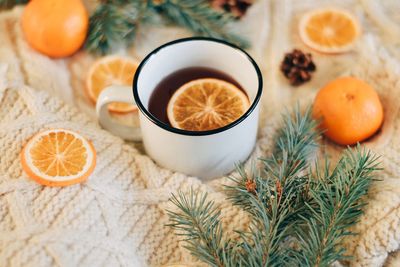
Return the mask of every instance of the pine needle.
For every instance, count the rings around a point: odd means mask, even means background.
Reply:
[[[218,38],[231,42],[245,48],[249,46],[248,42],[239,36],[232,33],[227,30],[226,25],[235,20],[235,18],[229,14],[221,11],[214,10],[206,0],[185,0],[143,1],[130,0],[126,1],[120,0],[103,0],[91,16],[89,26],[89,31],[85,46],[89,51],[102,54],[109,53],[122,47],[127,47],[133,43],[135,39],[137,30],[140,25],[152,22],[152,18],[160,15],[171,22],[186,28],[196,35]]]
[[[228,197],[232,202],[250,213],[253,219],[259,227],[247,234],[253,244],[259,242],[264,245],[258,251],[252,248],[246,252],[246,258],[255,260],[262,257],[261,266],[280,266],[286,262],[285,257],[287,252],[278,245],[293,232],[293,227],[304,209],[304,191],[309,182],[301,172],[307,169],[309,157],[315,152],[319,135],[316,122],[311,118],[311,110],[310,106],[302,116],[298,106],[293,115],[287,114],[283,116],[283,126],[278,132],[276,138],[276,144],[273,155],[269,158],[263,159],[264,165],[261,175],[254,167],[250,175],[246,173],[242,165],[239,165],[238,170],[240,175],[240,179],[232,178],[235,185],[225,187]],[[249,191],[245,184],[252,180],[255,184],[255,191]],[[265,229],[263,237],[259,235],[260,228]]]
[[[187,196],[181,192],[171,200],[180,211],[168,213],[172,221],[171,226],[178,230],[178,235],[183,236],[189,250],[200,260],[214,266],[248,266],[252,267],[267,266],[328,266],[338,260],[348,259],[342,246],[342,238],[351,234],[349,227],[356,223],[362,213],[362,209],[366,204],[363,197],[366,195],[379,167],[378,158],[365,149],[358,147],[353,150],[348,149],[332,172],[327,161],[323,164],[324,168],[320,169],[320,164],[316,163],[316,171],[312,172],[309,162],[317,148],[317,141],[321,134],[317,127],[317,122],[312,119],[310,107],[303,115],[297,106],[293,115],[283,115],[283,127],[277,133],[274,153],[268,158],[260,160],[265,164],[260,170],[254,164],[252,170],[246,171],[241,163],[237,168],[240,177],[232,177],[233,185],[226,186],[227,197],[236,205],[249,213],[251,222],[248,230],[239,232],[239,239],[234,241],[224,238],[224,232],[220,223],[220,210],[207,200],[207,195],[203,194],[199,196],[192,191]]]
[[[121,4],[110,1],[111,3],[107,2],[99,5],[90,18],[89,25],[89,30],[85,46],[85,48],[91,52],[97,52],[103,54],[105,54],[117,49],[128,45],[134,40],[137,29],[142,19],[146,14],[147,10],[147,6],[144,1],[132,1],[132,3],[126,4]]]
[[[164,0],[159,7],[159,10],[175,23],[179,25],[187,28],[195,34],[197,35],[227,40],[243,48],[248,48],[249,44],[246,40],[237,35],[227,31],[225,26],[236,19],[228,13],[216,10],[210,7],[209,1],[199,0]]]
[[[379,168],[378,158],[368,151],[358,146],[353,150],[348,149],[332,172],[329,171],[329,164],[326,164],[323,174],[317,172],[310,190],[311,199],[307,206],[310,212],[310,216],[306,216],[302,218],[304,227],[298,228],[298,237],[300,241],[301,249],[299,255],[301,255],[300,266],[330,266],[334,261],[346,259],[345,250],[340,246],[343,237],[353,234],[347,229],[356,223],[362,213],[362,207],[367,204],[363,198],[367,193],[370,186],[374,178],[375,173]]]
[[[220,209],[211,201],[207,201],[207,194],[197,194],[191,189],[187,197],[183,192],[178,192],[178,196],[172,195],[171,202],[179,209],[179,213],[172,211],[167,211],[171,222],[168,226],[172,227],[177,230],[178,235],[181,236],[186,243],[185,248],[189,250],[193,255],[209,265],[217,267],[227,266],[226,264],[229,258],[227,253],[231,252],[227,248],[230,244],[230,240],[223,240],[223,233],[220,220]]]

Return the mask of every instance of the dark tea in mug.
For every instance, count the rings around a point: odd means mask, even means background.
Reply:
[[[165,77],[156,87],[152,93],[149,102],[148,110],[157,118],[161,121],[171,126],[170,122],[167,115],[167,107],[170,100],[172,96],[180,87],[189,82],[195,80],[205,78],[213,78],[225,81],[234,85],[242,91],[245,92],[241,85],[231,76],[225,73],[215,69],[204,67],[189,67],[177,71]]]

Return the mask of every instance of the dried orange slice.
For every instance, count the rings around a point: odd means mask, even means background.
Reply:
[[[112,55],[104,57],[95,62],[91,67],[86,78],[86,89],[91,100],[96,103],[98,97],[102,90],[111,85],[131,85],[132,83],[135,72],[138,66],[138,62],[130,58]],[[129,113],[127,112],[137,111],[137,105],[115,102],[109,104],[108,109],[113,112],[122,113]]]
[[[301,19],[299,25],[299,30],[300,36],[303,42],[310,47],[320,52],[327,53],[339,53],[346,52],[352,49],[360,33],[360,28],[357,19],[350,13],[344,10],[333,8],[329,8],[325,9],[317,9],[305,14]]]
[[[32,137],[24,147],[21,154],[21,161],[23,169],[31,179],[43,185],[52,186],[65,186],[75,184],[86,180],[95,168],[96,162],[96,153],[92,144],[79,134],[69,130],[61,129],[53,129],[40,132]]]
[[[219,128],[234,122],[246,112],[250,105],[249,99],[244,92],[234,85],[222,80],[211,78],[193,80],[183,85],[175,92],[168,103],[167,112],[168,119],[173,127],[186,130],[195,131],[205,131]]]

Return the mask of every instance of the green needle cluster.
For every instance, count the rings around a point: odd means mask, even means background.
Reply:
[[[85,47],[90,51],[105,54],[121,47],[129,46],[135,39],[137,30],[141,25],[154,22],[153,17],[160,15],[163,19],[161,23],[175,24],[186,28],[196,35],[201,36],[212,37],[226,40],[245,48],[249,46],[248,42],[242,38],[228,31],[226,25],[235,20],[233,16],[213,9],[207,0],[164,0],[157,1],[129,0],[125,1],[115,0],[103,0],[91,16],[89,26],[89,31]]]
[[[366,205],[365,198],[379,168],[378,158],[369,151],[358,146],[347,149],[337,164],[332,169],[327,159],[321,163],[312,164],[321,133],[317,128],[317,122],[312,119],[310,107],[302,114],[298,107],[292,115],[284,115],[282,128],[276,134],[274,154],[262,160],[262,167],[246,171],[242,164],[237,167],[239,177],[232,178],[233,184],[224,187],[227,197],[233,204],[248,212],[250,220],[250,227],[244,231],[238,231],[240,239],[230,240],[221,225],[221,216],[218,206],[207,198],[207,194],[190,192],[187,194],[180,192],[172,197],[172,202],[177,207],[177,211],[168,211],[171,222],[170,226],[176,229],[176,233],[182,236],[187,248],[195,257],[211,266],[329,266],[336,261],[349,260],[342,245],[343,238],[353,233],[348,228],[356,223],[362,213],[362,208]]]

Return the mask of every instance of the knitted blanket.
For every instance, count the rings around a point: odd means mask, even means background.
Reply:
[[[206,183],[196,178],[173,172],[159,167],[135,145],[129,144],[101,129],[92,117],[93,107],[86,103],[82,90],[83,70],[93,59],[82,52],[68,60],[52,60],[33,51],[24,41],[19,28],[18,19],[21,9],[0,15],[0,131],[0,266],[157,266],[177,262],[184,262],[199,266],[178,241],[171,229],[165,226],[168,220],[165,210],[173,208],[168,201],[171,193],[193,187],[197,190],[206,191],[221,206],[223,227],[229,231],[245,228],[248,224],[246,214],[225,201],[220,185],[228,182],[225,176]],[[264,101],[265,108],[262,114],[257,145],[247,164],[256,159],[271,154],[272,138],[280,122],[283,101],[287,104],[294,98],[309,102],[322,82],[337,75],[353,75],[365,80],[378,91],[385,109],[385,121],[382,130],[374,137],[364,144],[380,155],[384,169],[380,177],[382,181],[375,183],[368,197],[369,203],[359,223],[353,227],[359,235],[348,237],[344,242],[348,252],[355,259],[343,265],[360,266],[399,266],[400,232],[399,228],[400,204],[400,137],[399,101],[400,97],[400,62],[393,56],[397,51],[395,46],[382,46],[382,38],[378,33],[364,37],[356,55],[342,56],[335,59],[323,57],[317,59],[317,65],[321,67],[313,82],[284,98],[291,89],[278,74],[276,68],[279,59],[272,57],[262,63],[267,81],[266,94],[271,94]],[[98,157],[96,169],[85,183],[62,188],[54,188],[41,186],[29,180],[20,165],[19,154],[23,146],[32,135],[46,128],[64,128],[77,131],[94,143]],[[289,1],[260,1],[260,5],[267,3],[284,21],[295,8]],[[320,154],[337,159],[343,148],[323,139]],[[273,53],[269,50],[256,49],[251,52],[259,59]],[[276,37],[271,44],[277,50],[286,49],[278,47]],[[328,64],[339,65],[334,68],[327,68]],[[272,36],[276,35],[276,29],[269,32]],[[278,21],[278,16],[272,16],[271,20]]]

